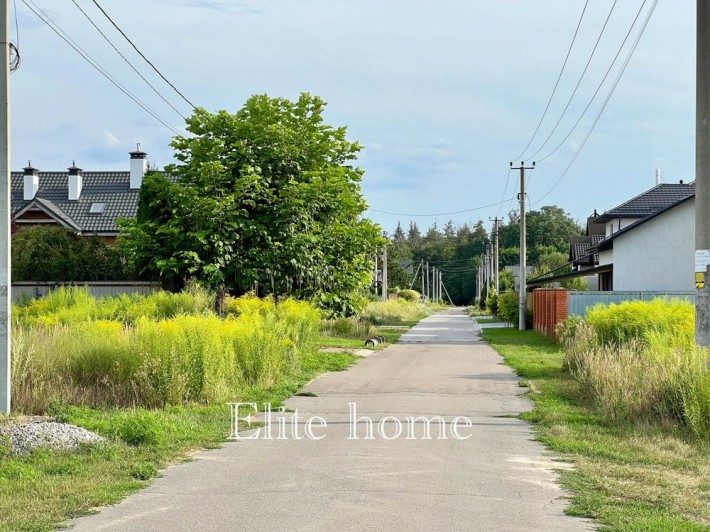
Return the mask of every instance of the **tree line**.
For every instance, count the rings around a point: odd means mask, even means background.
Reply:
[[[483,221],[479,220],[475,224],[464,223],[456,226],[451,220],[441,228],[435,223],[423,232],[415,221],[411,221],[406,232],[400,223],[389,238],[391,243],[388,253],[388,280],[391,287],[421,289],[421,274],[414,275],[421,261],[428,262],[442,272],[444,283],[454,303],[459,305],[472,303],[476,294],[476,276],[488,244],[493,242],[492,231],[488,231]],[[534,275],[545,273],[568,262],[569,246],[571,236],[583,234],[583,229],[571,216],[558,206],[545,206],[527,213],[527,262],[534,268]],[[519,213],[511,210],[504,223],[499,225],[499,256],[501,273],[505,267],[519,265]],[[512,276],[503,274],[502,285],[503,290],[512,288]],[[584,288],[578,279],[564,283],[571,288]]]

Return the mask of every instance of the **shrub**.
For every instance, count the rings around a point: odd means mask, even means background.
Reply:
[[[497,300],[498,312],[497,314],[500,319],[506,322],[513,324],[519,322],[519,302],[518,295],[513,292],[507,292],[500,295]]]
[[[688,346],[694,344],[695,316],[695,311],[692,303],[676,299],[672,300],[656,299],[652,301],[626,301],[619,304],[613,304],[606,306],[598,304],[587,312],[586,320],[593,327],[599,338],[600,343],[612,342],[619,345],[634,339],[638,339],[645,343],[648,339],[648,335],[653,331],[666,335],[673,345]]]
[[[421,299],[421,295],[417,291],[409,289],[400,290],[397,294],[398,298],[402,299],[409,302],[417,302]]]
[[[608,419],[627,421],[674,422],[685,424],[697,437],[710,439],[710,372],[708,368],[709,352],[695,345],[693,339],[693,307],[683,302],[657,300],[650,302],[634,302],[606,307],[597,306],[588,314],[587,319],[570,318],[557,328],[558,338],[565,351],[565,366],[579,382],[582,391]]]
[[[487,298],[486,302],[486,306],[490,313],[494,315],[498,315],[498,295],[495,290],[491,290]]]
[[[97,237],[85,237],[77,235],[74,231],[60,227],[37,227],[20,230],[12,236],[12,259],[13,281],[62,282],[115,281],[136,278],[135,274],[129,267],[121,250],[106,244]]]
[[[355,317],[349,318],[340,318],[322,321],[321,328],[322,332],[327,335],[340,337],[364,339],[370,336],[372,329],[372,324]]]

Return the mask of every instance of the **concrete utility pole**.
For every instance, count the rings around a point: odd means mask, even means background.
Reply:
[[[382,268],[382,300],[387,303],[388,300],[388,270],[387,247],[385,246],[383,251]]]
[[[512,161],[510,164],[511,169],[520,170],[520,183],[521,187],[519,196],[520,204],[520,270],[519,303],[519,330],[522,331],[526,329],[526,311],[527,307],[526,298],[527,293],[526,290],[526,214],[525,210],[526,192],[525,170],[533,170],[535,167],[535,162],[532,163],[532,167],[526,167],[523,160],[520,167],[514,168]]]
[[[697,44],[696,67],[696,168],[695,191],[695,248],[696,292],[696,344],[703,346],[710,345],[710,271],[708,271],[708,255],[710,248],[710,78],[710,1],[697,0]]]
[[[440,270],[439,274],[438,283],[439,289],[438,287],[438,292],[439,300],[443,300],[443,274]]]
[[[425,281],[424,266],[424,262],[422,258],[421,260],[420,266],[421,272],[421,288],[422,286],[421,293],[422,301],[426,300],[425,299],[425,291],[424,293],[425,287]]]
[[[436,286],[435,282],[436,272],[436,268],[434,265],[432,268],[430,285],[431,289],[432,301],[436,302]]]
[[[0,89],[3,93],[0,97],[0,413],[10,413],[11,402],[10,315],[11,295],[10,248],[10,215],[11,211],[10,200],[10,65],[11,53],[9,24],[10,16],[10,1],[6,0],[0,12],[0,42],[2,49],[0,64]]]
[[[500,293],[499,284],[499,224],[504,220],[496,218],[492,219],[494,223],[494,254],[493,261],[494,281],[496,293]]]

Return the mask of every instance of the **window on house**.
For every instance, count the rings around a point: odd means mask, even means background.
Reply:
[[[103,214],[105,207],[106,204],[103,202],[94,202],[96,203],[92,203],[90,209],[89,213],[98,215]]]

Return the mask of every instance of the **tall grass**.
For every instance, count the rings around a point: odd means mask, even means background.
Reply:
[[[697,437],[710,440],[710,386],[709,351],[694,344],[694,308],[685,302],[656,300],[651,302],[630,302],[606,307],[598,306],[588,313],[586,320],[571,319],[559,329],[559,337],[565,350],[565,365],[580,383],[589,400],[608,418],[621,421],[672,422],[685,424]]]
[[[158,294],[133,298],[109,298],[95,301],[82,290],[70,289],[22,308],[14,318],[13,335],[13,402],[19,410],[29,413],[43,413],[54,400],[72,404],[94,406],[135,406],[154,407],[190,403],[209,404],[238,398],[243,390],[250,387],[269,387],[298,368],[299,356],[313,349],[319,331],[320,313],[308,303],[287,300],[277,305],[272,301],[248,297],[228,300],[229,315],[223,320],[210,311],[210,298],[198,294]],[[108,313],[113,319],[103,319]]]
[[[396,325],[404,323],[410,323],[418,321],[427,316],[429,312],[425,305],[415,302],[410,302],[398,299],[385,302],[370,302],[362,313],[362,317],[374,325]]]

